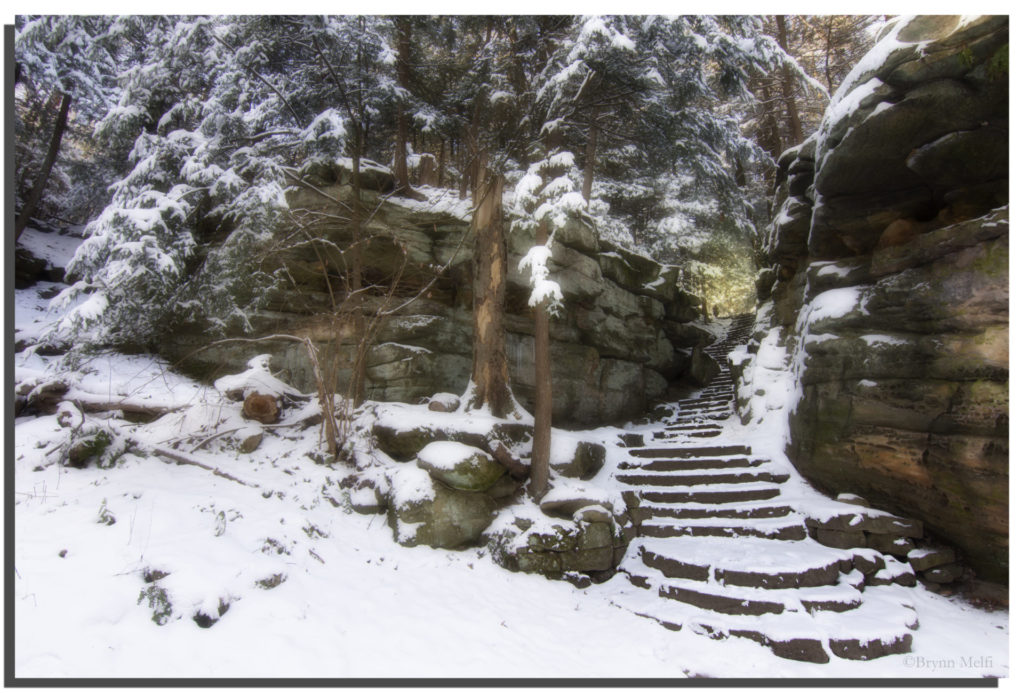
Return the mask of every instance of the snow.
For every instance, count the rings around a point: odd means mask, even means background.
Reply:
[[[301,393],[274,376],[271,371],[271,355],[263,354],[254,357],[247,362],[248,369],[242,373],[223,376],[214,382],[214,388],[221,392],[226,393],[238,391],[243,399],[252,393],[267,394],[279,397],[282,395],[301,396]]]
[[[881,345],[886,346],[891,346],[909,344],[908,340],[890,335],[874,334],[868,334],[858,337],[872,347],[876,347]]]
[[[154,422],[140,425],[114,416],[86,416],[127,440],[137,441],[112,468],[75,469],[53,464],[47,452],[68,438],[55,413],[14,420],[13,467],[13,674],[18,677],[328,677],[486,677],[684,678],[688,676],[882,678],[1007,676],[1009,656],[1006,612],[984,612],[918,588],[898,592],[876,587],[860,613],[815,615],[823,631],[878,633],[880,623],[900,625],[906,600],[917,612],[913,659],[897,656],[862,662],[835,659],[825,666],[780,659],[756,643],[738,639],[715,641],[686,629],[674,633],[624,608],[653,606],[711,622],[716,614],[663,600],[617,578],[581,589],[539,576],[504,571],[481,548],[453,551],[397,546],[385,517],[354,514],[349,504],[373,502],[372,488],[346,489],[339,483],[354,470],[350,465],[316,463],[321,446],[318,427],[260,426],[241,418],[240,404],[175,372],[159,359],[110,353],[96,355],[73,372],[62,371],[57,359],[27,349],[15,355],[15,381],[60,376],[69,379],[76,393],[177,408]],[[609,459],[588,483],[555,476],[553,493],[621,504],[615,473],[627,452],[614,444],[623,428],[607,427],[591,431],[555,432],[561,455],[581,439],[605,444]],[[487,432],[496,421],[485,414],[431,412],[424,406],[373,402],[359,415],[404,429],[427,425]],[[432,498],[430,475],[414,464],[387,461],[360,470],[406,505]],[[769,425],[744,427],[733,417],[723,433],[760,449],[777,450],[771,464],[788,469],[776,431]],[[498,532],[525,517],[540,527],[568,525],[527,502],[502,511],[488,532]],[[40,301],[36,288],[15,292],[17,329],[39,329]],[[702,541],[700,556],[724,565],[743,565],[744,552]],[[262,444],[250,455],[238,452],[226,430],[262,431]],[[822,499],[795,476],[784,484],[786,498]],[[161,446],[208,466],[173,464],[153,451]],[[747,541],[748,556],[770,567],[772,554]],[[417,530],[413,524],[397,526],[399,539]],[[256,359],[251,370],[262,372],[267,361]]]
[[[415,191],[425,196],[426,199],[422,201],[402,196],[392,196],[387,199],[391,203],[417,212],[447,214],[461,221],[471,221],[473,212],[472,201],[469,197],[460,200],[458,191],[444,188],[436,188],[428,186],[414,186]]]
[[[50,233],[27,227],[19,238],[17,243],[38,258],[44,260],[54,267],[65,269],[83,240],[81,227],[73,227],[66,233]]]
[[[480,449],[461,443],[453,441],[438,441],[427,444],[416,456],[431,468],[442,470],[453,470],[461,463],[482,452]]]

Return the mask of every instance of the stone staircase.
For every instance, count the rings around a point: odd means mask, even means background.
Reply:
[[[734,414],[734,395],[726,361],[727,353],[749,338],[754,316],[734,318],[727,336],[706,351],[720,364],[721,372],[696,396],[668,406],[658,430],[626,437],[628,458],[619,465],[618,481],[629,489],[623,494],[638,531],[616,574],[616,604],[676,630],[685,628],[713,638],[744,637],[759,642],[784,658],[823,663],[833,656],[848,659],[867,659],[910,651],[917,618],[905,586],[914,584],[914,570],[896,559],[869,548],[842,549],[826,546],[809,537],[807,519],[791,501],[800,494],[786,491],[790,472],[737,439],[738,421],[727,422]]]

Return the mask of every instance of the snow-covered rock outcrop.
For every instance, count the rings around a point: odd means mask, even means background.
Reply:
[[[922,520],[928,536],[954,545],[979,577],[1005,583],[1008,567],[1008,142],[1007,17],[941,17],[897,19],[838,90],[817,135],[780,157],[776,204],[777,216],[764,248],[767,265],[760,279],[759,354],[737,357],[737,367],[746,364],[746,416],[754,419],[773,407],[790,410],[790,458],[804,476],[831,493],[854,492],[882,509]]]

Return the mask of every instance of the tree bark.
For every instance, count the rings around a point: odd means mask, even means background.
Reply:
[[[530,478],[528,491],[534,500],[538,500],[546,493],[548,484],[551,440],[551,422],[553,406],[549,334],[549,321],[546,301],[534,309],[535,331],[535,377],[534,434],[532,448]],[[543,222],[537,226],[536,245],[546,244],[548,237],[547,223]]]
[[[473,291],[474,299],[474,333],[471,400],[466,404],[469,409],[487,408],[493,416],[503,418],[514,410],[514,400],[510,389],[506,350],[506,335],[504,327],[504,310],[507,268],[507,260],[501,207],[504,178],[500,173],[491,172],[488,180],[482,180],[473,188],[482,190],[472,222],[475,238]],[[489,174],[482,167],[481,178]]]
[[[365,338],[365,321],[362,309],[362,216],[361,189],[360,174],[362,147],[362,134],[361,127],[357,127],[357,135],[352,158],[352,200],[351,204],[352,254],[352,263],[349,272],[349,293],[352,300],[352,312],[356,333],[361,335],[360,342]],[[358,347],[352,365],[352,375],[349,390],[354,408],[362,404],[365,394],[365,365],[361,355],[364,350]]]
[[[585,200],[589,203],[591,197],[595,166],[596,162],[597,140],[598,130],[596,122],[596,117],[592,117],[589,130],[587,143],[585,151],[585,156],[582,188],[581,193]]]
[[[437,180],[437,187],[444,188],[445,182],[445,170],[447,163],[446,159],[447,147],[447,142],[442,138],[440,142],[438,161]]]
[[[408,138],[406,109],[404,102],[398,104],[396,120],[396,141],[394,167],[396,192],[401,194],[410,191],[407,158],[407,146]],[[406,91],[410,89],[411,82],[410,67],[411,41],[411,22],[407,16],[394,17],[397,39],[398,56],[396,66],[398,85]]]
[[[783,67],[782,84],[784,101],[787,113],[787,122],[791,139],[788,143],[791,146],[802,142],[804,138],[795,97],[792,69],[788,65]],[[786,19],[784,15],[776,15],[776,23],[778,31],[778,43],[785,52],[789,53]]]
[[[762,121],[760,131],[763,147],[771,154],[773,161],[777,161],[782,151],[782,142],[771,94],[767,80],[761,86],[762,113],[761,117]]]
[[[15,240],[16,242],[26,227],[31,217],[35,212],[41,199],[59,151],[62,138],[66,129],[71,99],[70,94],[62,93],[60,107],[47,153],[41,166],[31,192],[15,222]]]

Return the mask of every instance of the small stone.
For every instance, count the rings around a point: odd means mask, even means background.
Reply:
[[[428,405],[428,410],[436,412],[451,413],[456,411],[459,408],[461,401],[458,396],[451,393],[439,393],[430,398]]]
[[[68,552],[66,549],[62,549],[58,554],[59,557],[64,558],[66,557]]]
[[[257,449],[262,441],[263,437],[262,431],[257,431],[242,438],[238,448],[239,452],[246,454],[251,453]]]

